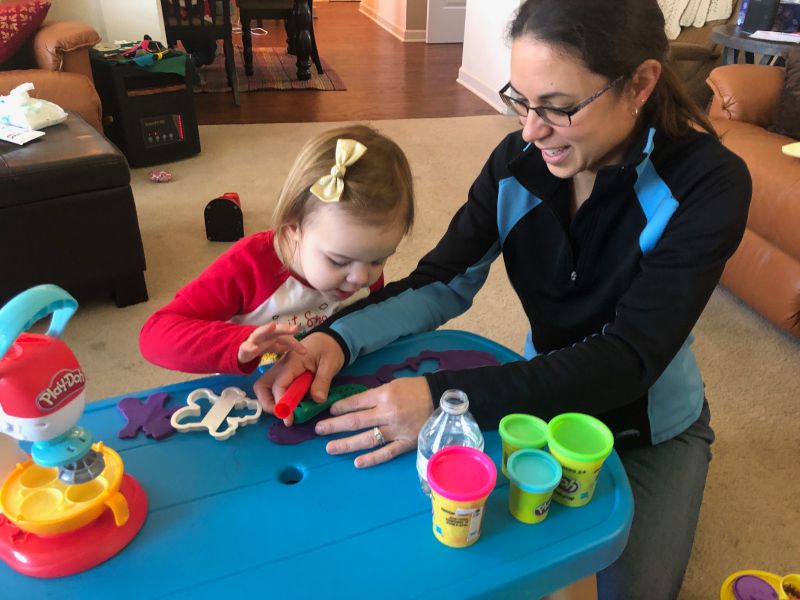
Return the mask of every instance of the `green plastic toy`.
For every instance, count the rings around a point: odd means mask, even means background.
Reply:
[[[368,389],[366,386],[358,384],[345,384],[330,389],[327,400],[323,403],[318,403],[310,399],[301,401],[294,412],[294,422],[298,424],[304,423],[331,406],[334,403],[342,399],[362,392]]]

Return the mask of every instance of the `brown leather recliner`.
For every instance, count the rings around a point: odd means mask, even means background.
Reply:
[[[0,66],[0,95],[5,95],[16,86],[31,81],[35,87],[34,96],[54,102],[66,110],[79,113],[82,118],[102,133],[101,114],[101,102],[94,87],[88,52],[91,47],[100,41],[100,36],[94,29],[82,23],[69,21],[45,22],[21,50],[6,63]]]
[[[726,266],[722,279],[724,285],[772,322],[796,336],[800,336],[800,160],[781,153],[782,146],[796,140],[768,131],[779,99],[785,72],[779,67],[740,64],[718,67],[712,71],[707,81],[713,92],[709,115],[724,145],[744,159],[752,176],[753,192],[747,226],[741,245]]]

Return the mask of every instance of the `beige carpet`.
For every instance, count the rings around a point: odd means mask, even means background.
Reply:
[[[723,290],[717,290],[696,328],[696,350],[704,373],[718,437],[694,550],[681,598],[703,600],[717,598],[722,581],[734,571],[752,568],[782,573],[800,572],[800,429],[797,406],[800,395],[800,343],[778,331]],[[269,227],[269,213],[291,162],[303,140],[331,124],[287,124],[206,126],[201,128],[202,155],[162,167],[172,171],[175,180],[167,184],[151,184],[147,169],[133,170],[133,184],[148,262],[147,279],[151,301],[119,310],[110,303],[84,303],[64,335],[86,369],[90,398],[96,399],[173,382],[187,377],[148,365],[138,356],[137,333],[144,319],[228,246],[205,241],[203,210],[209,200],[228,190],[240,193],[247,234]],[[373,124],[405,147],[416,177],[420,214],[414,232],[387,266],[388,279],[403,276],[440,236],[491,149],[516,123],[501,116],[460,118],[383,121]],[[447,325],[480,333],[520,352],[526,325],[500,265],[496,266],[470,312]]]

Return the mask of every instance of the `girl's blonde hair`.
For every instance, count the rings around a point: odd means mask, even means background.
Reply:
[[[379,224],[398,222],[402,225],[404,234],[410,232],[414,218],[414,200],[412,176],[406,156],[395,142],[371,128],[363,125],[353,125],[330,130],[317,136],[306,142],[295,160],[279,196],[273,215],[272,227],[281,242],[285,226],[296,224],[301,227],[307,218],[325,203],[308,191],[321,177],[329,175],[335,163],[335,151],[337,140],[341,138],[357,140],[367,148],[366,153],[355,163],[347,168],[344,177],[344,190],[338,203],[333,204],[356,220]]]

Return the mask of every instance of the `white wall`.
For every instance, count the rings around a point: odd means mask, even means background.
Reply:
[[[52,5],[47,18],[63,20],[78,20],[86,23],[95,28],[105,41],[125,40],[130,41],[141,40],[146,33],[154,39],[165,42],[165,35],[160,10],[159,0],[52,0]]]
[[[420,42],[425,40],[425,20],[427,0],[361,0],[359,10],[363,14],[370,18],[390,33],[402,41],[407,42]]]
[[[459,70],[458,82],[486,101],[500,112],[506,112],[505,107],[499,99],[497,92],[509,79],[510,65],[510,47],[506,39],[506,32],[508,24],[523,0],[467,0],[466,11],[464,41],[462,55],[462,64]]]

